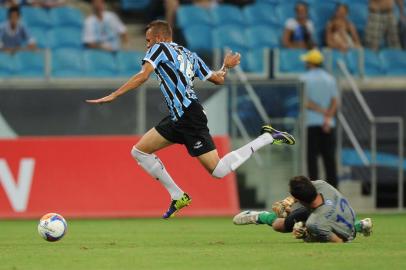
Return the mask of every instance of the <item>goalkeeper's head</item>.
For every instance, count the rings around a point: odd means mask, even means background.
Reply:
[[[310,179],[304,176],[296,176],[291,179],[289,183],[290,191],[291,195],[300,202],[309,205],[316,199],[317,195],[317,191],[316,189],[310,180]]]

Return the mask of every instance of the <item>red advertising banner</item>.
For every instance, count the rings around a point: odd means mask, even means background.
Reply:
[[[68,217],[160,217],[169,206],[170,196],[159,182],[151,177],[139,167],[129,152],[139,137],[126,136],[124,137],[41,137],[0,140],[0,218],[37,218],[48,212],[56,212]],[[184,216],[233,215],[239,210],[238,199],[235,175],[231,174],[221,180],[213,178],[200,164],[198,160],[189,156],[185,148],[180,145],[174,145],[157,153],[171,175],[181,188],[190,194],[193,200],[191,205],[179,214]],[[221,156],[230,150],[228,137],[215,137],[215,143]]]

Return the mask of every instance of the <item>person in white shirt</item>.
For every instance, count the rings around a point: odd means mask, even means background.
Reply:
[[[290,18],[286,21],[285,26],[283,37],[283,46],[287,48],[302,48],[309,49],[314,46],[313,36],[315,31],[313,23],[308,17],[308,7],[306,3],[302,2],[298,2],[295,7],[296,18]]]
[[[121,43],[126,44],[128,43],[128,39],[127,30],[125,26],[116,14],[112,12],[105,10],[104,0],[93,0],[92,3],[94,14],[93,14],[86,18],[85,23],[83,34],[83,42],[85,46],[89,48],[100,49],[108,51],[116,51],[121,49]]]

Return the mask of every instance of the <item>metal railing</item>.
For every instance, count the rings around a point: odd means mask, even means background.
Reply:
[[[403,193],[404,184],[403,163],[403,144],[404,126],[402,117],[375,117],[372,112],[361,93],[361,92],[347,68],[345,64],[342,60],[338,60],[337,63],[341,72],[344,76],[344,79],[348,82],[350,90],[354,96],[358,107],[351,106],[354,113],[356,109],[360,109],[363,116],[368,122],[367,127],[363,130],[368,130],[370,140],[369,145],[371,156],[369,159],[366,153],[366,150],[362,148],[360,141],[363,138],[357,138],[356,134],[351,128],[345,116],[342,111],[338,111],[338,119],[344,132],[348,137],[351,143],[362,162],[365,167],[369,167],[371,180],[371,195],[373,199],[374,205],[376,208],[377,196],[377,165],[377,144],[378,140],[377,135],[377,124],[396,124],[398,132],[398,140],[397,144],[398,156],[398,177],[397,181],[398,189],[398,209],[401,210],[403,209],[404,194]],[[354,115],[352,115],[351,119],[355,119]],[[342,100],[342,105],[346,101]]]

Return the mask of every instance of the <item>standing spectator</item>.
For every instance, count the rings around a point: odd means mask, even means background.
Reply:
[[[291,18],[287,20],[285,24],[285,28],[283,36],[283,43],[284,47],[291,48],[305,48],[309,49],[314,46],[314,42],[312,37],[314,33],[314,26],[312,22],[308,17],[308,8],[307,4],[302,2],[298,2],[295,7],[296,18]]]
[[[83,41],[85,45],[89,48],[100,49],[108,51],[118,51],[121,47],[121,42],[127,45],[128,39],[127,30],[125,26],[115,13],[105,10],[104,0],[93,0],[92,3],[94,14],[86,18],[85,23],[83,34]]]
[[[326,42],[327,46],[333,49],[337,49],[343,51],[347,51],[348,49],[361,47],[361,44],[359,36],[355,27],[349,19],[347,18],[348,14],[348,6],[344,4],[340,4],[337,8],[334,16],[328,23],[326,29]]]
[[[19,50],[27,49],[31,50],[36,48],[35,40],[30,36],[26,28],[20,21],[20,11],[18,7],[11,7],[8,11],[8,21],[4,22],[0,27],[0,48],[4,51],[8,52],[13,53]]]
[[[394,48],[400,48],[400,42],[398,30],[398,27],[395,16],[393,13],[394,5],[394,0],[369,0],[369,13],[368,20],[365,33],[365,45],[366,47],[374,50],[378,50],[381,44],[382,39],[385,34],[386,36],[386,41],[388,46]],[[396,0],[399,8],[401,20],[404,21],[405,17],[403,6],[403,0]]]
[[[64,0],[27,0],[27,3],[33,6],[36,6],[44,8],[52,8],[62,6],[66,4],[66,1]]]
[[[323,56],[320,51],[313,49],[301,57],[306,64],[308,70],[301,78],[305,85],[306,105],[306,119],[308,142],[307,157],[308,173],[311,180],[315,180],[319,179],[318,170],[318,164],[317,159],[320,154],[324,164],[327,181],[333,186],[337,187],[336,156],[335,155],[336,142],[335,135],[335,116],[337,108],[337,98],[338,94],[337,85],[335,79],[322,68],[323,60]]]

